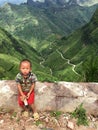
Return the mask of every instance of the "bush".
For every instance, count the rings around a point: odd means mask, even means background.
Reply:
[[[80,107],[78,107],[74,110],[75,111],[71,113],[72,117],[76,118],[77,120],[77,125],[81,125],[88,126],[88,121],[86,113],[86,111],[83,107],[83,106],[82,102],[79,106]]]

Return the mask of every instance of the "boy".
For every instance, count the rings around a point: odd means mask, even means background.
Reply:
[[[37,81],[37,77],[31,72],[32,68],[32,66],[31,61],[30,61],[27,59],[23,59],[20,63],[19,68],[20,72],[17,74],[16,79],[18,89],[19,93],[18,98],[18,102],[21,107],[26,108],[26,106],[30,106],[31,107],[34,114],[33,113],[34,119],[34,120],[38,120],[39,118],[39,116],[36,110],[34,103],[34,92],[35,82]]]

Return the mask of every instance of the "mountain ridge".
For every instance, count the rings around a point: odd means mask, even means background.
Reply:
[[[97,82],[98,80],[96,77],[96,76],[98,73],[98,57],[97,59],[98,51],[98,36],[97,38],[98,32],[98,9],[97,9],[92,18],[90,22],[80,29],[77,30],[67,37],[62,37],[61,40],[55,41],[51,46],[52,49],[50,54],[47,54],[48,56],[45,61],[44,64],[49,67],[53,70],[53,76],[58,76],[60,80],[70,81],[74,80],[84,81],[88,81],[86,82],[92,81]],[[46,51],[49,49],[48,47]],[[74,79],[73,78],[74,76]]]
[[[27,4],[31,6],[36,6],[41,7],[45,6],[48,7],[52,5],[57,5],[65,7],[66,6],[74,5],[87,6],[91,6],[95,4],[98,4],[98,1],[96,0],[66,0],[68,1],[64,0],[56,0],[52,1],[54,0],[50,0],[38,1],[40,0],[35,1],[31,0],[27,0]]]
[[[67,2],[63,0],[56,0],[54,1],[50,0],[46,0],[43,2],[37,1],[27,0],[27,3],[26,4],[30,6],[43,7],[50,7],[54,6],[57,7],[55,6],[59,7],[62,6],[60,7],[65,7],[68,6],[66,7],[73,5],[78,5],[77,0],[70,0]]]
[[[67,36],[68,35],[76,29],[82,26],[89,21],[97,6],[89,7],[91,8],[86,7],[82,7],[75,5],[77,6],[72,6],[67,8],[63,7],[64,8],[58,7],[49,7],[48,9],[46,8],[39,8],[28,6],[24,4],[20,5],[6,4],[6,5],[0,8],[0,18],[1,16],[0,22],[0,26],[1,26],[8,31],[13,35],[22,39],[29,43],[29,44],[37,50],[42,51],[44,47],[43,42],[45,42],[49,43],[50,42],[46,39],[49,39],[49,37],[61,37],[65,35]],[[49,46],[49,45],[50,44],[46,45]],[[41,33],[42,32],[44,33]]]
[[[7,1],[7,0],[5,1],[7,2],[3,1],[0,1],[0,5],[4,5],[5,3],[10,3],[19,5],[22,4],[27,4],[28,1],[29,1],[30,4],[30,1],[31,1],[31,5],[33,1],[33,4],[38,5],[36,4],[40,4],[42,6],[43,3],[44,5],[45,1],[47,3],[51,2],[57,4],[62,5],[62,6],[67,4],[68,3],[74,3],[74,2],[81,6],[91,6],[97,4],[98,2],[97,0],[51,0],[53,1],[49,0],[29,0],[25,1],[27,0],[20,0],[22,1],[18,0],[19,1],[16,0],[10,1],[12,0],[8,0],[8,2]],[[42,3],[42,4],[41,4],[41,3]]]

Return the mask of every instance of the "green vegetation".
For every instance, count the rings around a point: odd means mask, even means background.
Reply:
[[[77,6],[77,5],[66,7],[65,8],[60,6],[56,7],[56,5],[54,5],[51,7],[46,8],[46,7],[40,8],[32,6],[29,6],[25,4],[20,5],[6,4],[4,6],[0,8],[0,26],[7,30],[8,32],[17,37],[25,41],[37,50],[40,51],[45,50],[50,43],[47,41],[49,40],[48,38],[53,36],[56,37],[57,35],[61,36],[68,35],[76,29],[79,28],[88,22],[92,16],[96,8],[96,6],[86,7]],[[44,44],[43,43],[44,41],[48,42]],[[45,46],[46,44],[46,48]]]
[[[13,37],[9,32],[8,32],[4,29],[0,28],[0,79],[15,79],[15,77],[18,72],[18,68],[20,60],[24,58],[27,58],[31,60],[33,66],[32,71],[37,75],[38,79],[38,80],[43,81],[53,82],[58,81],[68,81],[81,82],[79,81],[88,82],[97,82],[98,80],[97,76],[98,74],[98,57],[97,59],[98,51],[98,9],[97,9],[92,18],[90,22],[83,27],[79,29],[72,33],[68,36],[63,36],[61,37],[62,34],[57,33],[59,34],[52,33],[53,23],[57,24],[59,27],[60,23],[55,23],[59,20],[55,19],[54,19],[50,23],[49,19],[54,17],[55,14],[52,13],[47,10],[44,13],[42,8],[40,12],[38,9],[38,14],[36,14],[36,9],[32,10],[31,8],[24,5],[19,6],[11,5],[8,4],[1,8],[0,17],[1,15],[3,20],[5,18],[2,14],[5,12],[8,12],[7,16],[9,24],[10,24],[10,15],[14,18],[13,13],[15,13],[17,24],[12,21],[13,28],[17,25],[18,27],[20,20],[21,22],[21,18],[20,13],[24,19],[22,19],[24,22],[28,23],[28,19],[31,20],[30,19],[32,14],[33,19],[29,22],[33,22],[32,27],[30,24],[25,26],[23,23],[23,27],[30,31],[30,32],[24,31],[24,28],[23,31],[26,34],[22,34],[21,30],[19,33],[11,31],[14,35]],[[35,50],[30,43],[24,41],[26,36],[29,38],[31,33],[30,29],[32,28],[33,25],[33,31],[37,30],[39,34],[37,36],[38,44],[35,44],[33,41],[37,41],[35,37],[32,37],[32,45],[34,43],[35,48],[40,48],[36,50]],[[42,14],[46,21],[46,24],[41,17],[39,21],[39,13],[43,13]],[[41,27],[38,25],[43,21],[42,28],[44,27],[44,30],[42,34],[41,30]],[[15,34],[19,34],[23,40],[17,38],[16,39]],[[26,20],[25,18],[25,14],[29,17]],[[48,24],[51,25],[51,30],[49,25],[47,28],[45,28]],[[59,11],[57,15],[57,16],[61,16]],[[29,9],[29,15],[26,14]],[[22,27],[20,26],[19,26],[19,30]],[[25,11],[25,13],[22,13],[22,11]],[[10,13],[9,18],[8,16],[9,12]],[[56,31],[53,28],[54,33]],[[6,22],[4,24],[7,26]],[[10,8],[6,8],[6,6],[8,7]],[[23,8],[23,10],[20,9]],[[36,32],[33,33],[36,34]]]
[[[97,58],[98,48],[98,41],[97,43],[98,37],[97,38],[98,30],[98,9],[97,9],[94,15],[89,23],[82,28],[77,30],[67,37],[63,37],[59,40],[54,42],[56,43],[52,44],[51,45],[51,52],[46,59],[44,63],[44,65],[50,67],[53,71],[53,75],[54,77],[58,77],[59,80],[71,81],[75,81],[92,82],[97,82],[98,80],[98,79],[96,75],[98,74],[98,62]],[[48,47],[47,50],[49,49]]]
[[[51,111],[50,114],[51,116],[56,118],[57,120],[59,118],[62,113],[61,111]]]
[[[83,104],[80,104],[79,107],[78,107],[74,110],[75,111],[71,113],[72,117],[76,118],[77,120],[77,125],[82,125],[87,126],[88,125],[88,121],[86,113],[86,111],[83,107]]]
[[[98,57],[96,56],[93,56],[89,57],[85,62],[84,60],[83,67],[83,78],[85,82],[97,82],[98,80],[97,76],[98,74]]]
[[[40,63],[42,59],[39,53],[29,45],[25,42],[21,40],[15,38],[11,36],[8,32],[1,28],[0,29],[0,79],[15,79],[16,74],[19,72],[19,64],[21,59],[26,58],[30,59],[32,63],[33,67],[34,68],[32,68],[35,74],[37,72],[38,76],[42,71],[44,75],[41,80],[45,79],[43,78],[48,76],[46,76],[47,75],[46,72],[48,72],[49,74],[50,71],[47,67],[43,69],[43,68],[40,64]],[[52,76],[50,75],[49,75],[50,78]]]
[[[39,120],[35,122],[36,126],[40,126],[38,125],[43,124],[43,122]]]

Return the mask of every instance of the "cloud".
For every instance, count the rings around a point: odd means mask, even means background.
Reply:
[[[28,1],[26,0],[0,0],[0,5],[1,5],[7,2],[8,3],[18,4],[23,3]]]
[[[26,0],[0,0],[0,5],[3,5],[5,3],[11,3],[15,4],[26,3],[28,1]],[[33,1],[37,2],[35,1],[43,2],[46,0],[33,0]]]

